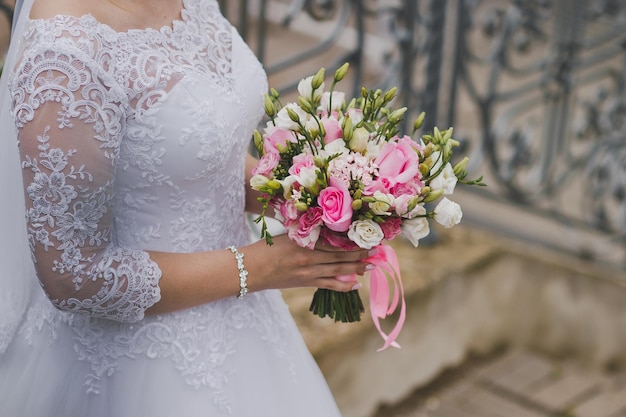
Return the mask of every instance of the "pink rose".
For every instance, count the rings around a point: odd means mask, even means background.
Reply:
[[[390,182],[389,178],[384,177],[380,177],[369,184],[365,186],[364,193],[366,195],[373,195],[377,190],[386,194],[390,192],[394,184]]]
[[[279,152],[278,147],[285,147],[288,142],[296,142],[293,132],[274,126],[270,125],[265,129],[264,134],[264,149],[266,153],[271,153],[269,152],[278,153]]]
[[[269,176],[276,167],[280,159],[279,154],[272,152],[268,152],[260,158],[257,164],[253,170],[251,175],[258,175]]]
[[[322,210],[318,207],[313,207],[302,214],[298,221],[289,222],[286,227],[289,238],[302,247],[313,249],[316,243],[319,238],[322,224]]]
[[[419,195],[423,185],[422,182],[414,178],[414,179],[409,181],[405,183],[400,183],[393,186],[390,190],[394,197],[398,197],[402,195],[407,195],[412,196]],[[418,175],[416,178],[419,177],[419,170]]]
[[[343,137],[343,132],[340,124],[336,116],[333,115],[329,117],[322,117],[320,120],[324,128],[326,133],[324,139],[324,143],[329,143],[335,140]]]
[[[402,221],[401,218],[393,217],[389,217],[382,223],[379,224],[383,232],[385,240],[391,240],[396,236],[401,233],[401,225]]]
[[[302,168],[311,168],[315,166],[314,160],[312,154],[299,154],[293,157],[292,165],[288,171],[290,175],[299,175]]]
[[[381,149],[375,161],[379,169],[379,173],[380,177],[387,178],[392,184],[405,183],[414,178],[419,173],[419,159],[417,154],[418,146],[408,137],[406,136],[396,141],[391,141],[384,144]]]
[[[322,219],[327,227],[332,230],[338,232],[343,232],[347,231],[351,223],[353,211],[352,208],[352,200],[347,185],[341,181],[331,177],[329,186],[321,191],[318,200],[318,205],[323,209]]]

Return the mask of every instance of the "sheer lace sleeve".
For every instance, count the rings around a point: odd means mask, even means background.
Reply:
[[[111,203],[114,191],[114,175],[120,140],[124,130],[126,95],[107,70],[110,54],[106,47],[82,36],[71,37],[75,32],[68,32],[51,40],[40,36],[27,40],[29,45],[13,78],[11,90],[20,146],[25,190],[29,238],[40,282],[54,305],[64,310],[129,322],[143,319],[145,310],[160,299],[158,282],[162,273],[146,252],[116,246]]]

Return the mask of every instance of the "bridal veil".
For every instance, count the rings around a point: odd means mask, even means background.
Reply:
[[[33,291],[39,291],[27,239],[23,187],[17,145],[17,132],[10,109],[11,99],[8,90],[8,82],[12,75],[12,71],[20,54],[19,41],[32,5],[33,0],[17,0],[11,45],[5,63],[3,75],[0,79],[0,275],[0,357],[10,343],[25,312]]]

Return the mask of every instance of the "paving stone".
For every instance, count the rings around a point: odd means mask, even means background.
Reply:
[[[549,360],[532,353],[524,351],[516,351],[506,355],[501,359],[480,373],[480,378],[487,382],[514,393],[525,396],[530,396],[538,384],[553,375],[555,367]]]
[[[600,375],[589,373],[583,373],[570,367],[563,370],[563,374],[551,379],[548,384],[544,386],[529,397],[529,399],[541,405],[554,411],[562,411],[567,409],[587,396],[592,395],[600,389],[604,379]]]
[[[451,404],[464,412],[465,417],[471,416],[490,417],[546,417],[547,414],[526,406],[511,398],[505,397],[480,386],[475,386],[473,389],[464,391],[463,395],[451,400]]]
[[[573,410],[576,417],[611,417],[622,416],[626,414],[626,389],[622,388],[618,389],[611,389],[609,388],[575,407]]]

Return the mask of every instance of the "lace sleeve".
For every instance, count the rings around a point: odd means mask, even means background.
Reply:
[[[31,42],[13,78],[11,90],[20,146],[26,201],[28,233],[39,279],[47,295],[59,309],[129,322],[143,319],[145,310],[161,299],[158,283],[162,272],[145,251],[117,247],[114,242],[112,203],[115,165],[124,124],[126,96],[105,68],[107,60],[94,58],[103,54],[66,36],[49,45]]]

